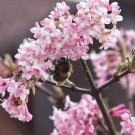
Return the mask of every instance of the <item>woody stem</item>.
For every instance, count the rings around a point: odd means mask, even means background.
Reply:
[[[89,86],[91,89],[92,96],[96,99],[98,105],[101,111],[105,121],[110,133],[110,135],[116,135],[116,131],[114,125],[114,124],[109,114],[102,98],[101,94],[100,94],[98,89],[95,84],[93,78],[86,62],[86,60],[85,62],[82,58],[80,61],[80,62],[83,70],[85,74],[89,84]]]

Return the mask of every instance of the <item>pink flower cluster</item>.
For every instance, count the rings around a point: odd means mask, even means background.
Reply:
[[[107,82],[108,77],[113,76],[116,71],[118,64],[123,61],[123,63],[124,63],[121,52],[121,48],[120,45],[125,49],[125,55],[130,58],[132,55],[132,49],[134,48],[135,38],[135,31],[131,30],[126,30],[128,31],[121,30],[121,34],[118,36],[118,40],[116,45],[109,50],[107,51],[102,50],[101,52],[97,54],[98,53],[92,52],[91,55],[91,60],[94,66],[94,70],[97,75],[98,79],[96,80],[98,85],[104,84],[106,80]],[[121,85],[125,88],[128,89],[129,94],[131,95],[135,94],[135,86],[134,79],[135,81],[135,76],[134,74],[130,74],[128,75],[123,77],[120,81]]]
[[[130,110],[125,107],[125,104],[119,104],[118,106],[114,107],[109,111],[110,115],[115,116],[113,117],[121,118],[121,115],[125,113],[130,114]]]
[[[114,2],[111,4],[109,4],[109,0],[86,0],[77,4],[77,11],[76,15],[71,15],[69,11],[70,8],[64,3],[66,2],[58,3],[55,9],[50,13],[49,17],[40,22],[40,26],[37,22],[31,30],[32,33],[34,33],[34,39],[30,39],[26,40],[23,44],[21,44],[18,50],[18,54],[15,56],[18,62],[21,67],[23,72],[23,76],[28,80],[34,76],[37,78],[42,78],[46,80],[47,76],[46,72],[48,68],[53,68],[54,66],[52,63],[53,60],[58,59],[62,57],[67,57],[73,60],[76,60],[80,58],[84,59],[89,58],[89,54],[87,53],[89,49],[88,45],[93,43],[94,38],[98,39],[101,44],[102,44],[101,48],[105,48],[106,49],[110,46],[114,45],[116,41],[116,38],[119,32],[116,27],[117,22],[122,20],[122,16],[119,15],[121,10],[119,8],[118,3]],[[106,29],[106,24],[111,24],[112,23],[114,28],[110,29]]]
[[[15,56],[18,60],[18,64],[21,65],[21,70],[23,71],[22,78],[27,78],[25,79],[30,80],[34,75],[37,78],[41,78],[45,79],[47,78],[46,69],[49,65],[50,68],[52,62],[49,59],[46,63],[44,62],[45,58],[46,57],[42,56],[42,53],[45,53],[40,51],[43,51],[39,48],[41,48],[41,46],[36,45],[34,40],[28,39],[30,40],[23,40],[25,41],[21,44],[19,49],[18,50],[18,54],[15,55]]]
[[[94,52],[91,53],[91,60],[94,67],[94,70],[98,78],[96,81],[97,84],[100,85],[104,84],[109,76],[112,76],[116,71],[116,69],[121,60],[121,58],[119,50],[111,50],[105,51],[103,50],[98,54]]]
[[[25,122],[29,122],[32,119],[32,115],[29,113],[26,102],[27,102],[27,97],[29,93],[29,90],[25,88],[25,86],[18,82],[16,82],[12,79],[10,78],[4,79],[0,78],[0,94],[1,94],[3,99],[1,100],[3,101],[1,105],[2,105],[2,106],[10,115],[10,117],[17,118],[21,121]],[[9,96],[7,98],[6,94],[7,92]]]
[[[134,135],[135,133],[135,117],[132,117],[131,114],[124,113],[122,116],[121,114],[122,122],[120,123],[122,127],[121,132],[123,134],[127,134]]]
[[[59,110],[54,107],[53,116],[52,114],[51,118],[54,122],[55,128],[51,135],[96,135],[96,132],[95,132],[97,124],[99,119],[102,119],[102,115],[98,106],[95,100],[89,95],[83,95],[82,98],[79,103],[75,103],[71,101],[70,100],[68,96],[66,98],[65,111]]]

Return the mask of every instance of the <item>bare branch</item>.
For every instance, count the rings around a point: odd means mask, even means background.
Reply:
[[[80,61],[84,72],[86,76],[89,83],[90,88],[91,86],[91,91],[92,95],[96,100],[99,107],[101,111],[105,121],[109,130],[110,134],[111,135],[116,135],[115,126],[114,128],[114,123],[113,123],[111,118],[110,115],[109,115],[106,107],[103,100],[102,99],[101,94],[100,94],[98,89],[95,84],[90,71],[86,62],[86,60],[85,62],[82,58]]]
[[[79,87],[75,85],[72,86],[71,84],[71,86],[63,84],[63,85],[57,87],[59,87],[64,88],[69,90],[73,92],[76,92],[90,94],[91,93],[90,89],[87,89]],[[50,80],[47,80],[44,82],[41,80],[39,80],[39,82],[51,84],[52,85],[57,86],[56,83]]]
[[[127,69],[123,71],[123,72],[116,76],[114,76],[104,84],[102,85],[98,88],[99,90],[99,92],[101,92],[106,88],[112,84],[120,80],[120,78],[121,78],[126,75],[130,73],[132,73]]]

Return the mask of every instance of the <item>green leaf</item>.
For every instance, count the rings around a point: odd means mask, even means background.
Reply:
[[[119,63],[116,70],[115,75],[117,75],[121,72],[125,65],[123,64],[125,63]]]

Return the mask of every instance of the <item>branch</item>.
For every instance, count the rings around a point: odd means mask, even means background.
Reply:
[[[104,84],[99,87],[99,92],[101,92],[106,88],[115,82],[119,81],[120,79],[121,78],[126,75],[130,73],[132,73],[127,69],[123,71],[123,72],[116,76],[114,76]]]
[[[108,128],[106,126],[100,119],[99,122],[100,125],[104,130],[105,131],[109,134]]]
[[[91,91],[92,95],[96,100],[99,107],[101,111],[105,121],[109,130],[110,134],[111,135],[116,135],[115,128],[111,118],[110,115],[109,115],[106,107],[98,90],[98,89],[95,84],[90,71],[86,62],[86,60],[85,62],[82,58],[80,61],[84,72],[86,76],[89,83],[90,88],[91,86]]]
[[[44,88],[43,84],[37,82],[36,84],[35,82],[35,87],[42,92],[48,96],[52,97],[57,100],[61,99],[60,98],[58,95],[49,90],[45,87]]]
[[[85,93],[86,94],[91,94],[91,93],[90,89],[87,89],[79,87],[75,85],[71,86],[63,84],[63,85],[57,87],[59,87],[64,88],[69,90],[73,92]],[[45,80],[47,81],[43,82],[43,80],[39,80],[39,82],[51,84],[52,85],[57,86],[56,83],[50,80]]]

